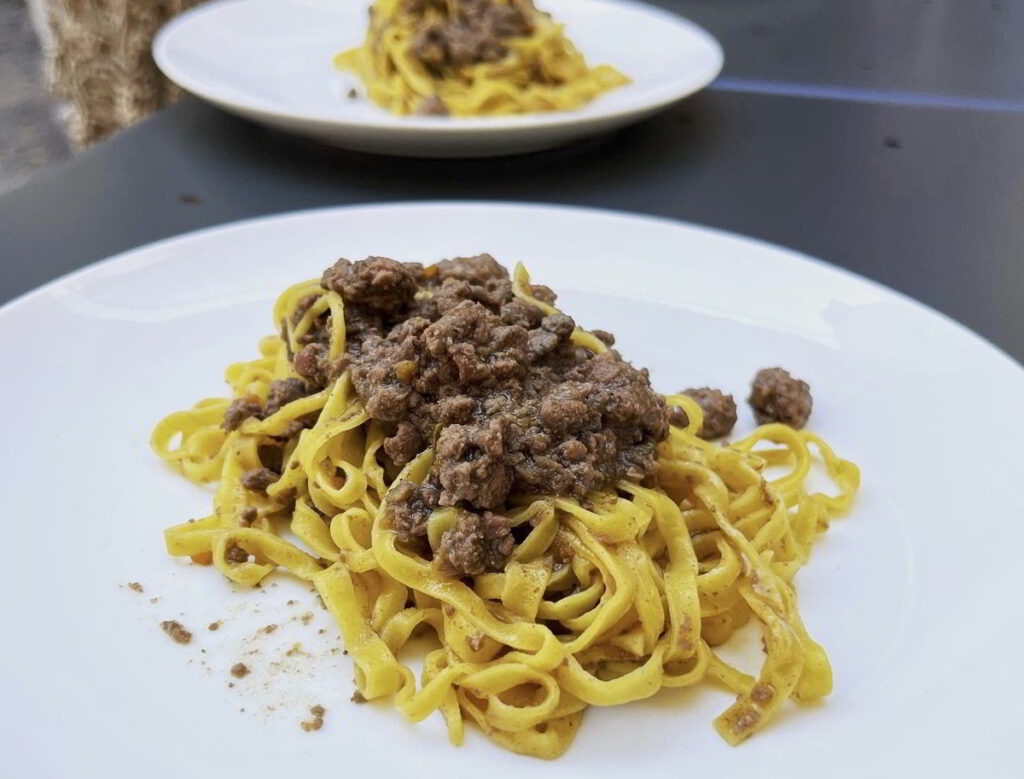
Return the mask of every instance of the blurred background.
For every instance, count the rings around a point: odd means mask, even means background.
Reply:
[[[991,111],[1024,112],[1024,3],[1013,0],[653,0],[655,4],[683,13],[718,37],[726,53],[726,69],[714,88],[736,91],[958,107]],[[177,89],[159,73],[149,53],[153,36],[170,17],[204,0],[0,0],[0,193],[17,187],[42,167],[71,157],[77,150],[133,124],[180,97]]]
[[[1024,112],[1024,3],[1013,0],[657,0],[653,3],[681,13],[705,27],[721,41],[726,53],[725,71],[714,87],[722,90],[843,99]],[[138,121],[179,97],[177,89],[163,78],[151,60],[149,49],[153,35],[169,18],[204,0],[0,0],[0,194],[23,184],[35,171]]]
[[[0,193],[17,187],[42,166],[68,158],[72,153],[134,123],[179,97],[181,92],[161,75],[149,55],[153,36],[167,20],[201,0],[0,0]]]
[[[0,193],[13,189],[28,179],[33,171],[49,163],[65,159],[70,153],[69,144],[58,116],[57,105],[48,92],[44,80],[42,51],[26,0],[0,0]]]

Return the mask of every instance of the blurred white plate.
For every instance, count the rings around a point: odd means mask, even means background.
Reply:
[[[4,356],[3,563],[0,567],[0,751],[3,777],[122,779],[174,777],[397,776],[413,770],[422,779],[521,777],[771,777],[1020,776],[1024,715],[1016,705],[1024,627],[1020,551],[1024,537],[1019,445],[1024,438],[1024,370],[963,327],[887,289],[780,248],[694,226],[606,212],[535,206],[413,204],[316,211],[239,223],[152,245],[75,273],[0,309],[0,351]],[[306,585],[277,574],[256,591],[239,591],[215,571],[165,556],[162,528],[209,512],[211,494],[168,469],[146,445],[152,426],[165,413],[225,392],[224,366],[256,356],[258,337],[273,332],[270,303],[290,283],[316,275],[337,257],[381,254],[425,262],[488,250],[508,265],[522,260],[582,325],[615,331],[620,349],[664,390],[709,384],[734,392],[741,407],[738,433],[753,427],[745,390],[756,368],[779,363],[810,382],[815,400],[811,426],[863,469],[863,487],[852,513],[835,521],[796,580],[803,618],[832,659],[836,690],[818,706],[789,705],[766,730],[736,749],[725,746],[710,724],[732,697],[710,683],[613,708],[587,710],[577,741],[562,759],[549,763],[506,753],[470,727],[464,747],[449,747],[439,714],[411,725],[387,703],[352,705],[351,663],[340,652],[339,633]],[[747,631],[725,650],[752,669],[761,656],[756,632]],[[190,646],[175,645],[158,626],[175,618],[196,633]],[[304,734],[298,725],[315,703],[328,709],[323,730]],[[253,669],[243,680],[228,673],[240,660]]]
[[[395,155],[464,157],[504,155],[546,148],[633,123],[708,85],[720,72],[723,54],[717,42],[701,28],[677,16],[639,3],[605,0],[539,0],[538,5],[566,24],[567,33],[591,64],[613,64],[634,82],[605,94],[580,110],[480,118],[397,117],[364,99],[348,99],[350,87],[366,94],[355,75],[335,69],[331,58],[340,51],[360,44],[365,34],[368,3],[361,0],[226,0],[200,6],[171,21],[154,41],[153,54],[163,73],[187,90],[227,110],[258,122],[347,148]]]

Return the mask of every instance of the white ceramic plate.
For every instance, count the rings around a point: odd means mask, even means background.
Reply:
[[[700,28],[675,15],[642,4],[617,0],[539,0],[538,5],[566,24],[567,33],[591,64],[610,63],[632,78],[633,83],[605,94],[580,110],[505,117],[473,118],[398,117],[362,99],[347,99],[350,87],[366,93],[356,77],[333,67],[331,58],[340,51],[360,44],[365,34],[368,3],[363,0],[227,0],[201,6],[175,19],[157,36],[152,53],[163,72],[185,89],[225,109],[264,124],[348,148],[396,155],[466,157],[510,154],[546,148],[632,123],[708,85],[722,68],[722,52],[716,41]]]
[[[1020,768],[1023,715],[1018,707],[1024,534],[1018,443],[1024,439],[1024,370],[981,339],[931,310],[874,284],[785,250],[695,226],[604,212],[533,206],[419,204],[316,211],[234,224],[145,247],[73,274],[0,309],[4,380],[2,639],[0,643],[0,745],[4,776],[112,779],[300,775],[394,776],[414,765],[417,777],[487,777],[674,776],[733,777],[1004,776]],[[796,581],[804,620],[833,659],[834,695],[814,707],[789,706],[768,729],[737,749],[724,745],[709,723],[732,697],[709,684],[621,707],[588,710],[579,737],[563,759],[549,763],[505,753],[472,728],[462,749],[449,747],[438,715],[411,726],[389,704],[351,705],[351,665],[338,651],[339,634],[306,585],[277,574],[258,591],[239,592],[216,572],[165,557],[161,529],[208,511],[211,491],[189,484],[150,453],[146,440],[163,414],[225,391],[221,376],[227,363],[255,356],[257,338],[272,331],[270,303],[289,283],[316,275],[337,257],[382,254],[424,261],[488,250],[508,264],[523,260],[582,324],[614,330],[622,350],[664,390],[709,384],[743,396],[754,370],[779,363],[810,381],[816,401],[811,425],[863,469],[863,488],[854,510],[823,537]],[[190,646],[172,644],[157,623],[177,618],[196,634]],[[328,708],[323,730],[307,734],[297,726],[314,703]],[[758,641],[748,632],[729,651],[742,662],[756,662]],[[241,681],[227,673],[240,660],[254,671]],[[740,432],[753,426],[741,401]]]

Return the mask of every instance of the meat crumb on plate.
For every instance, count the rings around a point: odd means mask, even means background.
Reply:
[[[160,622],[161,627],[176,643],[183,644],[190,644],[192,637],[192,633],[188,630],[176,620],[169,620]]]
[[[304,732],[319,731],[323,724],[326,711],[324,707],[318,704],[310,708],[310,712],[312,715],[312,719],[308,721],[304,721],[300,722],[300,726]]]

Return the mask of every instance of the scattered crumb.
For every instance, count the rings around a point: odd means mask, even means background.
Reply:
[[[318,630],[318,634],[320,634],[321,635],[326,633],[326,629],[324,628],[322,628]]]
[[[138,593],[144,592],[143,586],[138,582],[129,582],[127,586],[130,589]]]
[[[292,606],[290,605],[295,605],[297,601],[293,599],[289,599],[286,603],[286,605]]]
[[[897,149],[902,149],[902,143],[901,139],[895,136],[886,136],[884,139],[884,144],[886,148]]]
[[[228,688],[232,688],[235,686],[234,682],[230,682],[230,680],[227,684]]]
[[[312,721],[304,721],[300,722],[300,727],[306,732],[317,731],[321,729],[326,711],[323,706],[318,704],[310,708],[310,712],[313,716]]]
[[[260,630],[266,634],[270,634],[277,630],[278,625],[272,623],[265,626]]]
[[[355,703],[360,704],[367,702],[367,700],[360,691],[356,690],[351,697],[351,701]]]
[[[243,663],[239,662],[231,667],[230,672],[233,676],[239,679],[244,677],[250,673],[250,669]]]
[[[354,99],[358,98],[358,91],[353,87],[348,90],[347,97],[350,99]]]
[[[222,623],[221,621],[216,621],[208,624],[208,631],[216,631],[221,627]]]
[[[286,656],[290,657],[302,653],[301,647],[301,643],[297,642],[292,645],[292,647],[286,652]]]
[[[243,707],[239,709],[240,714],[245,712],[245,708]]]
[[[341,652],[345,655],[348,655],[348,653],[347,649],[345,649]]]
[[[178,201],[183,204],[194,205],[202,203],[201,199],[198,195],[191,193],[180,193],[178,196]]]
[[[149,602],[152,604],[157,604],[155,603],[159,602],[160,598],[159,596],[155,596],[157,597],[150,598]]]
[[[301,615],[300,620],[303,625],[308,625],[313,618],[312,612],[307,612]]]
[[[168,620],[160,623],[162,629],[176,642],[180,644],[187,644],[191,642],[192,637],[192,633],[190,632],[176,620]]]
[[[271,585],[272,588],[274,588],[278,587],[278,583],[276,582],[272,582]]]
[[[202,649],[200,650],[202,654],[205,654],[206,652],[206,650],[204,649]]]

